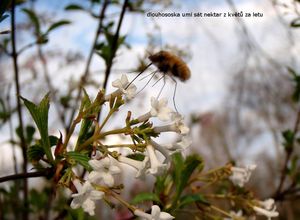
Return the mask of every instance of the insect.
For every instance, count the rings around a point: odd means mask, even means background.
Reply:
[[[154,85],[162,79],[164,79],[164,83],[158,95],[158,97],[159,97],[165,85],[165,76],[167,75],[174,81],[175,85],[173,97],[173,101],[175,109],[177,110],[175,103],[175,97],[177,85],[177,81],[173,78],[175,77],[179,79],[184,82],[190,78],[191,74],[190,70],[186,63],[179,57],[167,51],[162,50],[148,57],[151,62],[127,85],[126,90],[132,82],[137,78],[152,65],[156,66],[158,70],[154,71],[155,72],[150,73],[151,77],[144,87],[139,91],[141,91],[145,88],[155,75],[155,74],[159,72],[163,74],[157,81]]]
[[[159,52],[149,56],[149,60],[164,74],[168,74],[172,77],[173,76],[178,78],[182,81],[185,81],[189,79],[191,75],[189,67],[186,64],[181,58],[169,52],[165,51],[161,51]]]

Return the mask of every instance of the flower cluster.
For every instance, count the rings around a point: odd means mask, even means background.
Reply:
[[[117,89],[109,94],[99,93],[94,103],[86,100],[87,106],[82,107],[77,120],[85,119],[81,128],[85,133],[89,130],[84,126],[88,126],[92,132],[86,139],[81,140],[83,132],[79,132],[79,140],[72,155],[74,160],[78,162],[88,171],[84,177],[77,176],[73,170],[65,173],[73,175],[61,178],[60,182],[67,185],[67,180],[71,179],[74,186],[71,205],[72,208],[81,208],[91,215],[95,215],[96,201],[103,200],[110,204],[110,197],[126,206],[138,218],[149,220],[162,220],[175,219],[170,213],[161,211],[165,206],[153,205],[150,211],[144,212],[139,208],[128,203],[122,199],[117,191],[123,188],[116,177],[122,173],[122,167],[128,166],[135,170],[135,177],[143,180],[148,176],[158,176],[167,180],[161,182],[166,183],[158,194],[164,198],[175,195],[174,201],[167,203],[175,209],[195,201],[199,204],[203,203],[202,211],[210,207],[213,211],[214,205],[207,206],[208,202],[202,196],[180,195],[184,192],[184,188],[187,184],[194,190],[208,187],[217,180],[224,180],[224,176],[232,182],[231,186],[240,188],[234,194],[228,193],[228,197],[234,205],[234,210],[240,210],[236,213],[232,211],[229,213],[222,211],[222,214],[226,213],[227,219],[244,219],[243,212],[249,214],[249,210],[258,215],[264,215],[269,219],[279,216],[273,198],[265,201],[258,201],[242,189],[249,180],[253,171],[256,169],[256,165],[249,165],[245,167],[237,167],[229,165],[202,174],[202,158],[197,156],[178,159],[180,154],[172,157],[174,153],[181,152],[191,145],[191,141],[189,137],[189,128],[185,125],[183,116],[168,107],[167,99],[159,99],[152,97],[150,102],[151,106],[146,113],[136,117],[129,111],[124,121],[124,126],[116,129],[105,130],[105,125],[113,114],[119,111],[120,107],[125,104],[126,100],[133,99],[137,89],[135,85],[129,82],[125,74],[121,78],[116,80],[111,84]],[[177,134],[178,138],[176,142],[163,144],[156,138],[166,132],[172,132]],[[104,106],[104,103],[109,103],[109,111],[102,121],[98,122],[93,115],[97,113],[98,105]],[[110,143],[109,135],[122,135],[127,143],[114,144]],[[164,175],[170,166],[169,172],[173,172],[170,163],[177,157],[178,161],[173,163],[175,172]],[[191,185],[198,180],[203,180],[202,184]],[[227,195],[217,195],[217,198],[226,198]],[[72,168],[79,163],[73,163]],[[168,210],[173,211],[169,206]]]
[[[111,115],[119,109],[125,102],[122,98],[129,99],[135,98],[136,86],[128,81],[126,75],[122,75],[121,79],[115,80],[112,84],[117,90],[107,95],[103,96],[103,102],[110,102],[110,111],[102,123],[98,123],[94,121],[95,128],[94,135],[79,148],[81,149],[86,146],[92,145],[94,157],[90,158],[88,164],[90,171],[85,178],[79,181],[80,177],[73,177],[73,184],[78,192],[72,195],[73,199],[70,207],[75,208],[82,207],[84,211],[94,216],[95,210],[95,202],[104,198],[109,190],[116,187],[116,182],[115,177],[121,173],[120,165],[127,165],[136,170],[136,178],[144,178],[148,175],[158,176],[164,173],[170,164],[170,155],[176,152],[186,149],[191,143],[188,137],[189,128],[184,123],[183,117],[178,113],[171,110],[168,106],[167,100],[163,98],[159,100],[153,97],[151,99],[151,107],[149,111],[139,117],[131,118],[131,112],[128,112],[128,116],[125,121],[127,125],[120,129],[102,132],[102,130]],[[161,212],[158,206],[152,206],[151,214],[148,214],[135,207],[129,205],[129,209],[137,216],[147,219],[173,219],[174,217],[165,212]],[[114,134],[131,136],[132,144],[109,145],[102,144],[101,137]],[[154,139],[164,132],[174,132],[179,134],[179,141],[172,144],[160,144]],[[121,153],[120,148],[127,148],[131,149],[133,154],[137,151],[143,155],[142,159],[131,158]],[[151,120],[153,118],[157,118],[164,123],[169,121],[169,124],[154,126]],[[108,194],[114,197],[120,199],[115,193]],[[164,159],[160,158],[162,154]]]
[[[267,217],[268,219],[269,220],[273,217],[278,217],[279,215],[279,214],[276,210],[276,206],[274,200],[272,199],[268,199],[264,201],[258,201],[258,206],[253,206],[253,210],[259,215],[263,215]]]

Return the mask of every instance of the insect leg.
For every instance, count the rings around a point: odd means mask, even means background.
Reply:
[[[159,80],[163,78],[164,82],[162,88],[161,88],[159,93],[157,97],[157,100],[159,98],[166,84],[165,73]]]
[[[175,84],[173,96],[173,104],[176,111],[178,114],[178,108],[177,110],[175,99],[177,87],[177,82],[173,77],[169,75],[171,79],[172,79]]]
[[[136,76],[134,78],[126,87],[125,89],[129,89],[128,88],[138,77],[152,65],[152,63],[151,63],[147,65],[144,70],[143,70]]]
[[[150,87],[154,87],[163,77],[164,79],[164,75],[163,75]]]
[[[137,92],[136,96],[138,94],[145,89],[145,88],[150,82],[154,77],[155,75],[158,71],[155,71],[150,74],[153,74],[151,77],[139,92]]]
[[[151,73],[145,76],[138,81],[141,81],[153,74],[155,73],[153,72],[151,72]]]

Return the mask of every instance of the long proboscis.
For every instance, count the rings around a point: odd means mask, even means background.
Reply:
[[[137,75],[135,77],[126,87],[125,90],[128,89],[131,84],[143,73],[154,63],[152,63],[148,64],[145,68],[146,69],[144,69]]]

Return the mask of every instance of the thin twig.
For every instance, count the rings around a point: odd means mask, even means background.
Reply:
[[[128,5],[129,0],[124,0],[121,13],[119,19],[116,31],[114,35],[114,36],[111,47],[111,51],[109,59],[107,63],[105,73],[103,85],[102,89],[106,90],[107,85],[110,73],[111,73],[111,69],[113,64],[113,60],[116,54],[116,53],[118,46],[119,37],[120,31],[125,13],[126,9]],[[98,114],[98,121],[100,121],[101,111],[101,107],[100,110]]]
[[[286,155],[283,167],[281,173],[280,183],[279,184],[274,197],[277,199],[281,199],[279,198],[283,196],[281,192],[286,178],[287,176],[287,172],[286,172],[288,168],[288,164],[291,158],[294,148],[295,138],[299,128],[300,118],[300,107],[297,113],[297,117],[293,130],[293,139],[291,143],[290,149],[286,152]]]
[[[24,135],[23,119],[22,112],[22,108],[20,100],[20,88],[19,77],[18,60],[18,56],[16,52],[16,46],[15,25],[15,0],[12,0],[11,7],[11,32],[12,52],[13,66],[14,70],[15,82],[16,92],[18,117],[20,130],[20,136],[21,144],[23,159],[23,172],[26,173],[27,171],[27,150],[26,141]],[[29,209],[28,200],[28,183],[26,178],[22,181],[24,181],[23,194],[24,203],[23,216],[23,220],[28,220],[28,207]]]
[[[103,21],[105,17],[105,13],[108,5],[109,4],[109,0],[105,0],[102,7],[100,11],[99,22],[97,30],[95,34],[94,40],[90,51],[88,57],[84,73],[82,77],[81,76],[81,81],[79,86],[77,95],[75,99],[75,104],[72,110],[69,121],[68,120],[68,125],[66,129],[66,133],[68,133],[70,129],[70,127],[73,121],[74,115],[75,117],[76,107],[80,99],[82,93],[82,89],[81,88],[85,83],[89,74],[89,70],[92,59],[94,53],[94,49],[97,44],[98,39],[100,34],[101,34],[103,27]]]
[[[36,177],[44,177],[49,175],[50,173],[50,169],[46,169],[43,171],[39,171],[28,173],[23,173],[10,175],[8,176],[0,177],[0,183],[13,180],[24,179]]]

